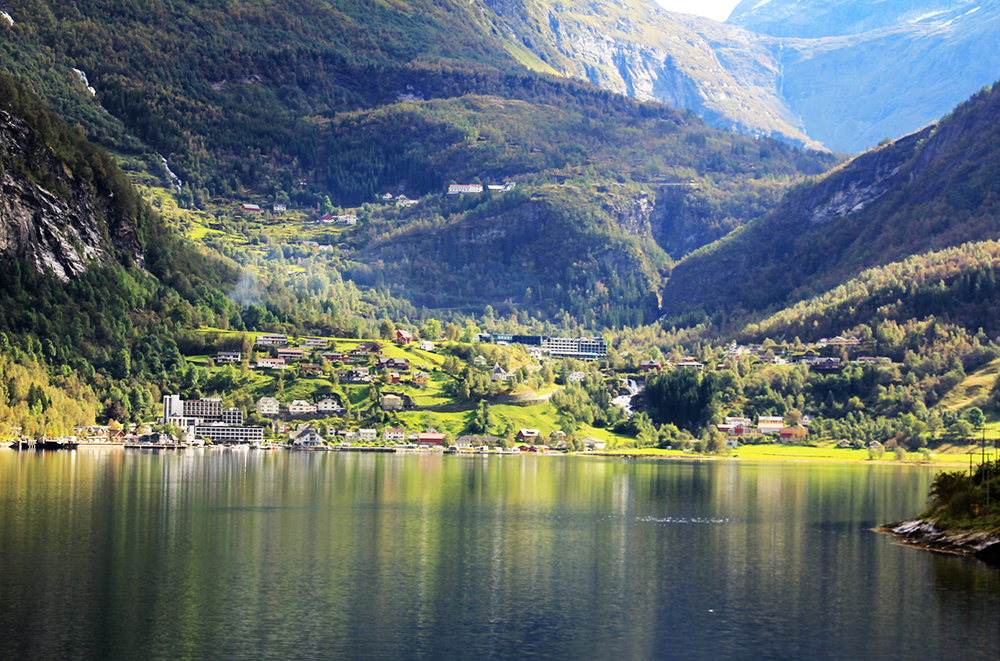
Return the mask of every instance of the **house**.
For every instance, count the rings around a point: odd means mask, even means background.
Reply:
[[[810,369],[817,371],[826,372],[839,371],[842,367],[840,358],[834,358],[822,358],[810,364]]]
[[[352,226],[357,224],[358,220],[357,216],[354,214],[344,214],[336,216],[335,223],[339,225]]]
[[[259,369],[287,369],[288,366],[283,358],[259,358],[255,366]]]
[[[332,224],[336,222],[336,217],[331,214],[327,213],[313,221],[318,224]]]
[[[247,203],[242,203],[240,209],[241,213],[258,214],[264,213],[259,205]]]
[[[784,418],[781,416],[760,416],[758,419],[758,430],[763,434],[779,434],[784,426]]]
[[[535,444],[538,440],[540,435],[539,429],[519,429],[516,435],[516,439],[518,442]]]
[[[383,395],[380,400],[380,405],[383,411],[400,410],[403,408],[403,402],[402,398],[392,393]]]
[[[411,343],[413,340],[412,334],[407,331],[396,329],[395,342],[400,345],[405,345]]]
[[[427,340],[421,340],[418,345],[418,349],[424,351],[435,351],[435,345],[431,342]]]
[[[550,433],[549,438],[549,446],[558,449],[563,449],[567,448],[566,433],[560,430],[555,430]]]
[[[487,362],[484,356],[480,355],[476,355],[473,360],[473,364],[478,367],[482,367],[486,366]]]
[[[283,214],[287,211],[287,207],[285,204],[275,203],[272,206],[272,212],[279,215]]]
[[[585,447],[588,451],[595,450],[604,450],[606,447],[606,441],[592,437],[588,437],[583,439],[583,443]]]
[[[314,414],[318,411],[316,406],[304,400],[294,400],[288,404],[288,413],[293,416]]]
[[[376,342],[362,342],[350,353],[357,354],[369,354],[373,353],[376,354],[380,352],[380,345]]]
[[[795,427],[784,427],[780,429],[779,436],[782,443],[786,443],[801,442],[806,440],[808,436],[808,431],[805,427],[797,426]]]
[[[421,386],[429,384],[429,376],[426,372],[418,371],[413,375],[412,380],[413,385],[421,385]]]
[[[348,358],[347,354],[340,352],[323,352],[321,355],[323,359],[332,362],[337,362],[346,360]]]
[[[298,447],[321,447],[323,444],[323,438],[315,428],[311,425],[307,425],[290,434],[291,445]]]
[[[434,432],[422,432],[417,434],[417,442],[419,445],[427,447],[432,446],[443,446],[446,435],[447,434]]]
[[[586,378],[586,374],[581,371],[574,371],[568,375],[568,382],[573,383],[582,383]]]
[[[279,414],[280,410],[280,405],[277,399],[270,397],[262,397],[257,403],[256,407],[257,411],[260,416],[275,416]]]
[[[401,428],[386,428],[383,432],[383,440],[387,442],[400,443],[405,442],[406,438],[406,430]]]
[[[448,195],[455,195],[467,193],[478,194],[483,192],[483,185],[479,184],[450,184],[448,191]]]
[[[745,427],[749,427],[753,424],[751,419],[747,417],[729,416],[725,418],[725,423],[731,426],[735,426],[739,425]]]
[[[403,358],[379,358],[379,367],[385,369],[404,370],[409,370],[410,364],[410,360]]]
[[[304,363],[300,367],[300,373],[315,376],[323,376],[323,370],[321,366],[317,364]]]
[[[345,439],[349,441],[368,442],[375,442],[377,439],[377,431],[374,429],[360,429],[356,431],[349,432],[345,435]]]
[[[400,375],[396,372],[389,372],[387,376],[391,385],[398,385],[400,382]]]
[[[336,400],[330,397],[323,398],[315,404],[317,413],[342,413],[344,410]]]
[[[734,436],[727,436],[725,440],[725,448],[731,450],[738,449],[739,445],[739,438]]]
[[[286,335],[274,334],[257,335],[256,342],[257,345],[284,345],[288,343],[288,338]]]
[[[490,435],[466,435],[455,438],[454,445],[460,449],[469,449],[481,447],[491,447],[496,445],[500,440],[498,437]]]
[[[401,194],[402,195],[397,196],[395,203],[397,207],[406,207],[418,204],[418,200],[412,200]]]
[[[394,199],[392,194],[387,192],[381,196],[382,201],[383,200],[390,200]]]
[[[307,337],[302,339],[301,342],[302,345],[307,348],[326,348],[329,344],[329,340],[324,338]]]
[[[676,364],[676,367],[681,368],[689,368],[696,369],[700,371],[704,369],[704,365],[700,362],[688,359],[689,360],[682,361]]]
[[[367,368],[352,368],[354,369],[337,371],[338,381],[343,384],[360,384],[371,383],[372,379]]]
[[[300,348],[295,348],[286,347],[277,349],[278,358],[283,359],[286,361],[296,361],[301,360],[306,356],[306,351]]]
[[[508,380],[509,376],[507,372],[497,362],[494,367],[492,371],[492,381],[496,382],[499,381],[504,382]]]
[[[640,363],[640,369],[645,372],[662,369],[662,361],[656,360],[642,360]]]
[[[240,351],[220,351],[215,354],[214,359],[215,363],[235,363],[240,362],[242,355]]]

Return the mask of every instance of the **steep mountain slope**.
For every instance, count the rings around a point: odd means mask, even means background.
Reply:
[[[39,271],[52,273],[63,280],[83,273],[90,264],[106,265],[116,261],[129,265],[142,262],[134,198],[130,198],[129,185],[106,153],[94,149],[77,134],[50,116],[32,95],[26,93],[9,78],[0,76],[0,259],[26,261]]]
[[[995,47],[1000,30],[1000,5],[962,0],[919,0],[874,3],[861,0],[769,0],[745,0],[736,8],[727,23],[775,37],[769,45],[781,71],[778,87],[780,97],[799,118],[809,136],[832,149],[853,153],[875,145],[885,137],[896,138],[934,121],[963,99],[994,80],[1000,67],[1000,54]]]
[[[829,288],[870,267],[903,259],[907,256],[973,241],[990,240],[1000,236],[997,222],[1000,200],[1000,87],[978,93],[938,124],[860,156],[814,183],[795,188],[775,211],[714,245],[696,253],[676,267],[664,292],[664,309],[668,315],[696,307],[711,310],[742,307],[755,311],[776,304],[782,306]]]
[[[498,16],[496,22],[503,34],[509,35],[508,47],[514,55],[528,48],[553,70],[641,100],[653,100],[692,110],[713,126],[775,137],[812,148],[823,147],[802,131],[800,121],[777,94],[780,69],[768,43],[747,31],[697,17],[666,12],[651,0],[626,3],[609,0],[590,0],[586,2],[535,0],[483,0]]]

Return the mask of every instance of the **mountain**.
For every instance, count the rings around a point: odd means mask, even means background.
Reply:
[[[884,138],[897,138],[935,121],[964,99],[995,79],[1000,66],[1000,55],[994,46],[1000,33],[1000,5],[969,0],[910,0],[898,2],[870,2],[862,0],[745,0],[736,7],[726,23],[762,34],[781,72],[778,82],[778,96],[800,120],[808,136],[834,150],[855,153],[878,144]]]
[[[535,0],[482,0],[496,15],[495,22],[513,56],[528,51],[542,70],[577,78],[637,99],[660,102],[694,111],[712,126],[771,137],[822,150],[822,145],[803,131],[800,121],[777,92],[781,71],[768,40],[763,40],[748,31],[698,17],[667,12],[650,0],[625,3],[612,0],[563,1]],[[521,59],[530,67],[532,60]]]
[[[538,66],[541,59],[516,46],[499,27],[491,7],[456,0],[243,2],[217,5],[183,1],[142,7],[101,0],[66,3],[20,0],[9,5],[15,25],[3,27],[4,66],[38,87],[40,93],[93,139],[116,151],[134,179],[174,186],[184,204],[227,215],[236,199],[266,204],[282,199],[299,211],[329,204],[363,209],[363,222],[338,268],[364,286],[387,287],[422,304],[451,307],[509,304],[552,319],[568,311],[581,319],[602,296],[612,303],[587,317],[601,324],[635,323],[656,318],[656,293],[672,261],[772,208],[786,188],[802,176],[821,173],[838,161],[830,154],[798,151],[783,143],[709,128],[692,113],[627,98],[584,82],[528,70],[518,60]],[[441,201],[446,184],[478,181],[518,184],[498,205]],[[387,193],[423,200],[418,210],[385,213],[379,200]],[[468,242],[486,229],[499,240]],[[502,254],[513,245],[532,258]],[[248,253],[246,265],[261,270]]]
[[[874,31],[894,29],[906,24],[943,25],[980,12],[988,4],[971,0],[894,0],[890,2],[872,2],[868,0],[742,0],[733,10],[726,22],[746,28],[762,34],[785,38],[819,38],[857,35]]]
[[[611,0],[484,0],[497,15],[496,23],[512,54],[529,51],[541,66],[640,99],[656,100],[695,111],[710,124],[758,135],[770,135],[805,146],[857,154],[887,137],[895,139],[933,122],[971,94],[995,79],[1000,57],[994,46],[1000,29],[1000,5],[963,0],[910,0],[887,2],[855,0],[743,0],[725,23],[664,11],[650,1],[625,3]]]
[[[825,292],[870,268],[882,266],[930,251],[1000,238],[1000,134],[1000,86],[979,92],[938,123],[858,157],[812,183],[802,184],[791,190],[775,210],[724,239],[693,254],[676,266],[664,291],[663,302],[667,316],[687,310],[759,310],[783,306]]]

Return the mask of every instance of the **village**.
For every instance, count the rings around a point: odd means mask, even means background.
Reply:
[[[768,343],[744,345],[733,342],[719,351],[723,361],[710,366],[690,356],[616,355],[610,361],[607,342],[602,336],[574,338],[478,332],[461,350],[468,360],[458,361],[453,343],[447,355],[438,344],[401,328],[378,340],[350,340],[269,333],[222,338],[222,343],[242,341],[240,348],[226,348],[190,360],[208,370],[240,369],[272,392],[237,402],[220,396],[183,399],[180,394],[164,394],[159,419],[127,428],[104,426],[77,427],[73,436],[18,440],[19,447],[68,447],[115,444],[133,448],[178,448],[202,446],[334,451],[518,453],[613,453],[629,443],[610,429],[560,424],[560,417],[552,415],[551,398],[557,391],[595,379],[606,385],[615,405],[631,416],[633,401],[640,397],[647,377],[660,371],[721,369],[740,360],[759,365],[804,365],[815,372],[836,372],[848,364],[870,365],[890,362],[877,356],[848,356],[864,348],[856,337],[838,337],[796,347]],[[725,438],[725,449],[732,452],[747,444],[774,443],[799,446],[808,443],[812,415],[726,415],[715,427]],[[444,391],[461,370],[475,374],[488,387],[480,401],[456,401]],[[514,411],[516,415],[502,424],[476,426],[467,422],[485,407],[498,411]],[[562,372],[547,389],[537,375],[559,363]]]

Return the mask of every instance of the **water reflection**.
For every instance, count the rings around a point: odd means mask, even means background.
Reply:
[[[0,657],[219,658],[474,658],[573,657],[658,658],[947,657],[959,648],[967,658],[995,658],[1000,600],[998,572],[980,563],[902,548],[869,528],[911,514],[922,506],[932,474],[928,469],[887,466],[846,466],[593,460],[538,457],[450,457],[271,452],[225,453],[214,450],[156,454],[104,451],[0,454]]]

